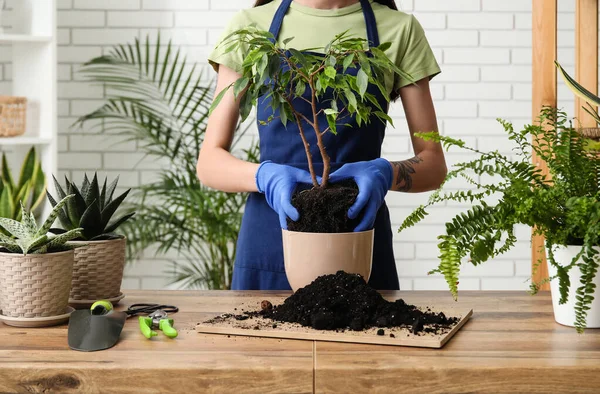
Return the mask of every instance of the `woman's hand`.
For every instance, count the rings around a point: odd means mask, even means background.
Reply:
[[[359,189],[359,193],[355,202],[348,212],[348,217],[355,220],[364,209],[364,211],[362,219],[355,229],[355,232],[365,231],[373,228],[377,213],[382,204],[387,193],[391,187],[394,172],[391,163],[384,159],[380,158],[370,161],[359,162],[346,164],[330,175],[330,183],[337,183],[351,178],[355,181]]]
[[[299,184],[311,184],[312,180],[309,172],[290,166],[278,164],[268,161],[264,161],[259,167],[256,173],[256,185],[259,192],[264,193],[268,205],[279,215],[279,219],[282,229],[287,229],[287,217],[294,221],[298,220],[300,215],[295,207],[291,203],[292,196],[294,192]]]

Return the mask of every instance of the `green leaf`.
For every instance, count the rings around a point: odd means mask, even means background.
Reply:
[[[7,184],[7,187],[5,187],[0,195],[0,217],[9,218],[13,218],[13,215],[15,208],[10,189]]]
[[[357,78],[357,86],[358,86],[361,97],[363,97],[366,92],[368,87],[368,83],[369,79],[363,68],[362,68],[358,71]]]
[[[246,77],[242,77],[237,80],[234,84],[233,88],[234,92],[234,96],[237,98],[242,91],[247,87],[250,82],[250,79]]]
[[[327,67],[326,67],[324,72],[329,78],[334,79],[336,78],[337,72],[334,67],[329,66]]]
[[[49,239],[47,235],[42,235],[22,245],[21,248],[24,255],[27,255],[28,253],[33,251],[37,249],[41,246],[47,243]]]
[[[303,54],[299,51],[293,48],[290,48],[289,50],[294,58],[305,68],[309,69],[311,65]]]
[[[56,219],[62,207],[66,205],[69,201],[73,200],[75,196],[71,194],[67,196],[58,202],[49,215],[43,224],[38,230],[35,235],[37,237],[48,233],[49,230]]]
[[[222,100],[228,91],[233,85],[234,84],[232,84],[223,89],[217,96],[213,102],[209,110],[209,115],[217,108],[219,104]]]
[[[337,63],[337,60],[335,56],[331,55],[328,59],[328,63],[331,67],[335,67]]]
[[[375,111],[374,114],[380,118],[385,120],[388,122],[393,126],[393,120],[389,115],[384,112],[380,111]]]
[[[29,209],[32,211],[36,210],[44,200],[45,193],[47,188],[46,185],[46,178],[40,163],[39,160],[35,172],[33,181],[32,198],[32,202]]]
[[[106,227],[112,216],[127,196],[132,189],[129,189],[109,203],[101,212],[102,224],[102,228]]]
[[[78,228],[69,231],[63,234],[58,235],[52,238],[48,245],[48,249],[56,248],[63,245],[67,242],[81,237],[83,229],[82,228]]]
[[[306,90],[306,84],[302,81],[298,81],[296,85],[295,91],[295,95],[298,97],[302,97],[304,94]]]
[[[337,116],[335,115],[328,115],[326,116],[329,127],[329,132],[330,132],[335,135],[337,135],[337,129],[336,120]]]
[[[72,224],[69,219],[68,216],[64,210],[64,207],[58,210],[58,217],[60,222],[63,227],[68,228],[72,228]],[[54,198],[53,198],[49,192],[46,192],[47,196],[48,199],[52,206],[52,207],[56,207],[57,203]]]
[[[35,148],[32,147],[28,152],[24,160],[22,165],[18,183],[17,190],[21,190],[31,179],[34,173],[35,168],[37,163],[37,159],[36,155]]]
[[[106,204],[106,200],[107,184],[107,178],[106,176],[101,190],[100,197],[100,205],[101,209],[103,209],[105,204]]]
[[[66,193],[65,192],[53,174],[53,178],[56,191],[60,200],[66,197]]]
[[[555,61],[555,64],[564,80],[566,84],[571,90],[574,93],[579,97],[589,103],[592,103],[596,105],[600,105],[600,98],[591,92],[581,85],[570,76],[559,63]]]
[[[3,152],[2,161],[2,178],[3,180],[5,185],[10,185],[11,189],[15,189],[15,185],[11,174],[10,168],[7,161],[6,156]]]
[[[117,176],[111,183],[108,187],[106,195],[105,204],[107,204],[111,202],[113,197],[114,192],[118,184],[119,178],[119,176]]]
[[[358,107],[358,103],[355,94],[349,88],[345,88],[347,89],[344,89],[345,97],[351,107],[349,110],[352,113]]]
[[[285,110],[285,103],[284,105],[280,111],[280,119],[284,127],[288,127],[287,126],[288,119],[287,114]]]
[[[87,189],[87,193],[84,194],[84,198],[86,205],[90,205],[93,201],[99,201],[100,197],[100,193],[98,180],[97,177],[97,173],[95,173],[91,183],[89,183],[89,185]],[[83,190],[82,193],[83,195]]]
[[[79,189],[81,194],[85,197],[87,195],[90,184],[90,182],[88,178],[86,173],[84,173],[84,177],[83,179],[81,188]]]
[[[22,202],[20,202],[21,212],[21,222],[27,230],[28,231],[33,234],[37,232],[37,224],[34,218],[32,220],[32,217],[26,210]]]
[[[17,221],[12,219],[6,218],[0,218],[0,226],[9,232],[13,237],[24,240],[31,238],[35,234],[31,234],[24,225]]]
[[[108,225],[104,231],[107,233],[111,233],[113,232],[120,226],[136,214],[133,212],[122,216],[109,225]]]
[[[343,61],[343,70],[345,73],[347,69],[353,64],[354,58],[354,54],[350,54],[350,55],[345,57]]]
[[[283,45],[286,45],[294,39],[296,37],[290,37],[288,38],[287,38],[282,41]]]
[[[384,42],[386,43],[381,43],[377,48],[381,51],[383,52],[390,48],[392,45],[392,43],[390,42]]]
[[[95,199],[87,208],[83,214],[81,218],[80,225],[83,229],[83,234],[85,239],[89,239],[92,237],[104,232],[104,228],[100,206],[99,201]]]

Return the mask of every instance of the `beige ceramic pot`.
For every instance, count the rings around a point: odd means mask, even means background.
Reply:
[[[73,250],[47,254],[32,254],[25,256],[21,254],[0,253],[0,309],[3,316],[18,318],[33,318],[57,316],[65,314],[68,306],[69,294],[73,269],[74,255]]]
[[[327,274],[334,274],[340,270],[350,273],[356,273],[361,275],[368,281],[371,273],[373,252],[374,230],[351,233],[307,233],[282,230],[284,261],[287,278],[294,292],[299,289],[309,284],[318,277]]]
[[[74,241],[68,243],[77,246],[75,250],[75,259],[70,297],[70,304],[78,309],[80,301],[111,299],[119,296],[122,282],[125,263],[126,239],[122,239],[99,241]]]

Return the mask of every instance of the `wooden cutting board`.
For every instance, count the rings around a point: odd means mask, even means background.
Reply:
[[[457,324],[444,332],[412,334],[407,328],[384,328],[384,335],[377,335],[379,328],[373,328],[360,332],[348,330],[338,332],[317,330],[297,324],[275,322],[271,320],[258,317],[239,321],[232,317],[214,322],[206,322],[198,324],[195,329],[198,333],[243,336],[303,340],[354,343],[431,348],[442,348],[460,329],[468,320],[474,312],[469,308],[445,308],[441,310],[431,307],[431,311],[443,311],[446,316],[460,318]],[[260,310],[260,300],[257,299],[246,303],[231,311],[231,314],[241,314],[245,311],[253,311]],[[275,304],[279,300],[270,300]]]

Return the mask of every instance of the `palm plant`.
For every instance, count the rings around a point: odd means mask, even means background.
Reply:
[[[159,34],[154,46],[148,37],[143,43],[136,39],[135,43],[113,47],[107,55],[93,59],[84,65],[81,72],[90,82],[103,84],[109,93],[108,101],[97,110],[79,119],[80,125],[90,120],[101,120],[105,131],[115,132],[130,140],[137,140],[139,148],[154,160],[165,164],[158,172],[157,180],[135,189],[133,207],[137,211],[136,220],[129,221],[122,228],[128,239],[128,253],[130,258],[137,257],[150,247],[155,247],[157,255],[174,251],[183,258],[183,262],[172,261],[173,282],[185,287],[226,289],[230,287],[237,235],[241,222],[241,212],[247,195],[224,193],[210,189],[200,183],[196,173],[196,163],[205,132],[209,109],[213,98],[213,84],[202,82],[202,74],[195,65],[189,65],[180,49],[175,48],[170,41],[163,48]],[[257,145],[243,152],[243,159],[256,161]],[[244,129],[233,144],[235,146],[245,131]]]

